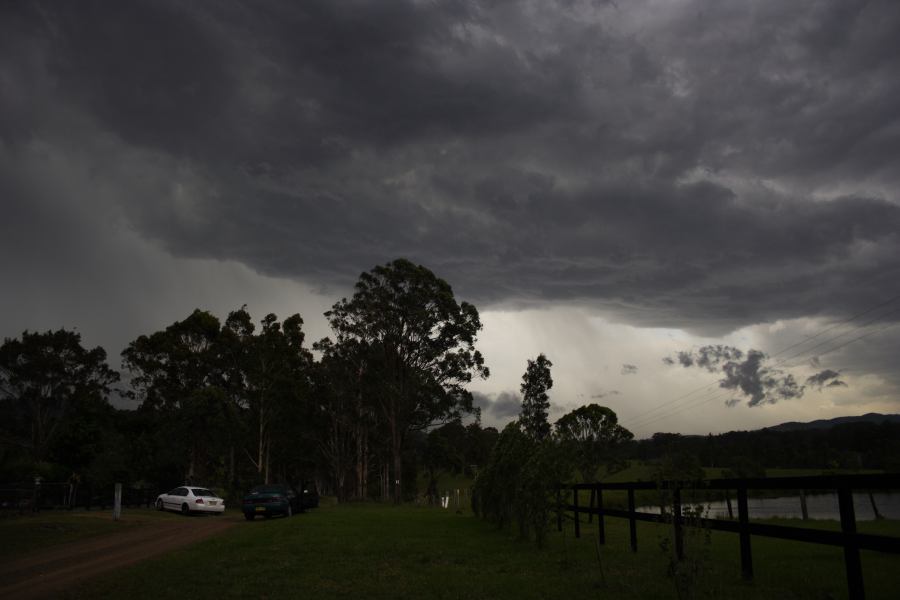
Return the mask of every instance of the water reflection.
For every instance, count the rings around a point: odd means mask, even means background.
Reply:
[[[749,518],[760,519],[777,517],[786,518],[802,518],[800,496],[773,498],[748,498]],[[812,519],[840,519],[837,494],[806,495],[808,517]],[[873,493],[872,497],[880,515],[890,519],[900,519],[900,493]],[[854,493],[853,497],[856,520],[875,520],[875,515],[869,495],[865,493]],[[709,518],[730,518],[726,501],[717,501],[702,504],[705,515]],[[636,509],[640,512],[659,514],[660,510],[659,506],[644,506]],[[732,507],[734,518],[737,518],[737,501],[732,497]],[[704,511],[708,508],[708,513]]]

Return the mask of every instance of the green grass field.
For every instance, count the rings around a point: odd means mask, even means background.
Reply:
[[[675,587],[666,573],[669,557],[660,547],[669,530],[663,525],[639,523],[639,552],[633,555],[628,548],[627,520],[607,519],[607,544],[597,554],[594,525],[583,524],[581,539],[574,540],[571,523],[563,534],[553,532],[544,551],[470,515],[434,508],[361,504],[319,509],[293,518],[237,524],[223,535],[94,581],[68,594],[69,598],[140,598],[295,597],[308,595],[315,598],[536,598],[676,598]],[[837,548],[753,537],[754,564],[757,576],[752,584],[741,581],[737,535],[714,532],[708,546],[699,534],[688,535],[688,556],[702,557],[694,591],[697,598],[846,598],[842,551]],[[866,552],[862,555],[868,598],[894,598],[900,582],[900,557]],[[900,523],[886,521],[861,524],[861,530],[900,536]],[[834,527],[836,523],[807,522],[807,526]]]

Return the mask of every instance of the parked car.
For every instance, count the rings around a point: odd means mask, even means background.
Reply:
[[[193,513],[210,513],[218,515],[225,511],[225,500],[206,488],[191,486],[181,486],[158,496],[155,503],[157,510],[171,510],[178,511],[185,515]]]
[[[319,506],[319,495],[314,482],[305,482],[302,484],[301,497],[301,505],[303,509],[316,508]]]
[[[292,516],[296,512],[302,512],[303,508],[299,494],[289,486],[281,484],[267,484],[254,487],[243,499],[242,508],[246,520],[252,520],[258,515],[268,518],[274,515]]]

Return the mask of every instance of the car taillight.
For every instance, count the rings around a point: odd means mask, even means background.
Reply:
[[[195,502],[197,504],[204,504],[204,502],[202,498],[197,498]]]

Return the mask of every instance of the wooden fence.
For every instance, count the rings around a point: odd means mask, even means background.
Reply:
[[[66,482],[42,482],[37,485],[30,483],[0,484],[0,510],[8,510],[20,512],[27,512],[51,509],[71,509],[82,507],[88,510],[95,508],[104,509],[113,505],[113,486],[95,486],[83,483],[76,485]],[[146,488],[123,488],[122,506],[151,508],[158,494],[158,490]]]
[[[717,479],[692,482],[674,481],[576,484],[560,488],[557,526],[561,531],[563,515],[574,519],[575,536],[580,538],[581,514],[596,515],[598,542],[605,543],[605,516],[627,518],[630,526],[630,544],[632,551],[637,552],[637,521],[669,522],[673,524],[676,556],[681,560],[684,556],[683,527],[693,525],[739,534],[742,577],[753,579],[751,536],[761,536],[843,547],[850,599],[864,599],[864,588],[860,556],[860,549],[900,554],[900,538],[857,532],[852,490],[900,490],[900,474],[879,474],[765,478]],[[837,491],[841,531],[827,531],[749,521],[748,490],[790,490],[801,494],[805,491]],[[697,492],[703,490],[721,490],[726,494],[737,493],[738,521],[706,518],[685,520],[682,501],[683,491]],[[636,490],[657,490],[666,498],[672,514],[637,512],[635,505]],[[613,490],[627,490],[628,510],[604,508],[603,492]],[[589,506],[579,506],[579,490],[591,491]],[[573,504],[563,504],[562,491],[572,491]]]

